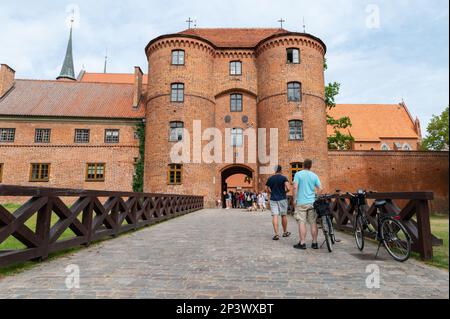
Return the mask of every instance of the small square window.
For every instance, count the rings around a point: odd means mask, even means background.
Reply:
[[[182,50],[173,50],[172,53],[172,65],[184,65],[185,63],[185,52]]]
[[[168,184],[171,185],[181,185],[182,183],[182,165],[180,164],[170,164],[168,167]]]
[[[90,130],[88,129],[76,129],[75,132],[75,143],[89,143],[90,137]]]
[[[180,103],[184,102],[184,84],[180,83],[175,83],[171,85],[171,102],[175,102]]]
[[[105,164],[103,163],[88,163],[86,166],[86,181],[91,182],[95,182],[104,181],[105,179]]]
[[[242,62],[240,61],[234,61],[230,62],[230,75],[242,75]]]
[[[36,129],[35,132],[35,143],[50,143],[50,141],[51,129]]]
[[[105,143],[117,144],[119,141],[120,131],[117,129],[108,129],[106,130],[105,131]]]
[[[295,48],[289,48],[291,49],[287,49],[287,63],[290,64],[299,64],[300,62],[300,50]]]
[[[50,164],[33,163],[32,165],[31,163],[30,174],[30,181],[33,182],[48,182],[49,180],[50,168]]]
[[[15,138],[15,128],[0,128],[0,142],[6,143],[10,143],[14,142]]]

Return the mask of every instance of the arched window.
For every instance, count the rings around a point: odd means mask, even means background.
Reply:
[[[300,50],[297,48],[288,48],[287,51],[287,63],[290,64],[299,64],[300,62]]]
[[[289,140],[303,140],[304,136],[303,133],[303,121],[299,120],[293,120],[289,121]]]
[[[242,75],[242,62],[240,61],[231,61],[230,64],[230,75]]]
[[[295,162],[297,163],[291,163],[291,179],[293,183],[295,175],[298,172],[303,170],[303,163],[299,162]]]
[[[412,149],[412,148],[408,143],[404,143],[403,148],[402,146],[403,150],[407,151],[411,151]]]
[[[171,102],[175,102],[180,103],[184,102],[184,84],[182,83],[175,83],[171,84]]]
[[[170,122],[170,128],[169,141],[174,142],[182,141],[183,137],[183,135],[184,123],[179,121],[172,121],[174,122]]]
[[[185,63],[185,52],[182,50],[173,50],[172,53],[172,65],[184,65]]]
[[[234,146],[239,147],[243,145],[243,129],[239,128],[233,128],[231,131],[231,146]]]
[[[300,102],[301,100],[301,83],[297,82],[292,82],[288,83],[288,101],[291,102]]]
[[[389,151],[390,150],[389,146],[385,143],[383,143],[381,147],[381,150],[384,151]]]
[[[243,98],[242,94],[231,94],[230,99],[230,106],[231,112],[242,112],[243,110]]]

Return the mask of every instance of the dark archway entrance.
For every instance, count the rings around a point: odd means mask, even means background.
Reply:
[[[248,177],[252,180],[252,184],[250,185],[254,185],[254,177],[253,170],[246,166],[242,165],[234,165],[224,168],[221,172],[221,190],[222,204],[224,209],[226,204],[225,201],[225,197],[223,193],[228,190],[227,179],[233,175],[242,174]]]

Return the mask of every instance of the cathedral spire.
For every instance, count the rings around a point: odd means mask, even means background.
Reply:
[[[57,80],[65,80],[63,79],[76,81],[74,67],[73,59],[72,42],[73,20],[74,22],[73,17],[71,21],[70,34],[68,44],[64,61],[60,74],[57,78]]]

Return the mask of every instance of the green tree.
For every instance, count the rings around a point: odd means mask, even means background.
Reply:
[[[145,126],[144,122],[140,122],[136,127],[136,132],[138,137],[139,143],[139,157],[137,163],[135,163],[135,172],[133,178],[133,192],[143,192],[144,178],[144,167],[145,145]]]
[[[333,128],[333,134],[328,137],[328,149],[345,150],[349,150],[354,139],[350,134],[345,134],[341,131],[352,126],[351,121],[349,117],[344,117],[337,119],[333,118],[331,115],[327,114],[327,124]],[[325,103],[329,110],[330,110],[336,106],[335,99],[340,91],[340,83],[334,82],[328,84],[325,88]],[[324,69],[327,70],[328,69],[326,58],[324,61]]]
[[[433,116],[427,128],[427,137],[423,140],[422,145],[422,149],[427,150],[438,151],[449,150],[449,107],[447,106],[441,114],[440,116],[433,115]]]

